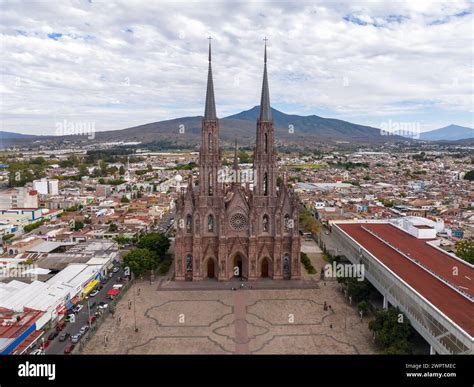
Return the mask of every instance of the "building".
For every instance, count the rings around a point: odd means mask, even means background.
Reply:
[[[428,240],[427,235],[418,233],[395,221],[341,221],[332,223],[332,238],[337,248],[337,253],[344,256],[353,264],[363,264],[366,279],[383,295],[383,307],[387,308],[389,304],[398,307],[409,319],[411,324],[430,345],[430,353],[451,354],[473,354],[474,330],[473,320],[474,312],[474,294],[471,283],[474,276],[474,266],[439,248],[435,239]],[[425,230],[426,225],[420,229]]]
[[[23,187],[19,187],[17,188],[13,188],[0,191],[0,209],[23,208],[38,208],[38,191],[34,190],[29,191]]]
[[[178,227],[175,248],[175,280],[201,280],[207,277],[228,280],[234,277],[242,277],[252,280],[262,277],[269,277],[275,279],[300,279],[300,238],[298,224],[298,197],[287,185],[285,177],[282,184],[277,185],[277,161],[267,75],[267,55],[265,46],[263,81],[260,108],[260,116],[257,122],[257,135],[254,157],[252,190],[249,181],[243,183],[239,168],[236,149],[232,174],[235,178],[230,180],[222,179],[221,152],[219,144],[219,123],[216,114],[211,63],[211,47],[209,44],[209,63],[205,112],[202,124],[202,140],[199,156],[199,183],[196,187],[191,177],[188,186],[178,198],[176,218]]]
[[[33,182],[33,186],[34,190],[38,191],[39,194],[44,195],[58,195],[59,193],[59,181],[56,179],[42,179],[38,180],[34,180]]]

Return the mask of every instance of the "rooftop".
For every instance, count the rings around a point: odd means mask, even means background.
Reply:
[[[474,333],[474,326],[472,318],[474,314],[474,306],[471,300],[474,295],[471,279],[474,275],[472,266],[430,245],[423,240],[418,239],[390,224],[384,223],[340,223],[336,225],[375,257],[380,262],[454,322],[472,337]]]

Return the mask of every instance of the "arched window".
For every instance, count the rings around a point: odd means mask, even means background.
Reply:
[[[264,149],[265,153],[268,153],[268,135],[266,132],[264,135]]]
[[[268,194],[268,176],[266,172],[264,173],[263,184],[263,190],[264,196],[267,196]]]
[[[192,230],[192,217],[191,215],[187,215],[186,222],[186,230],[187,232],[191,232]]]
[[[213,232],[214,230],[214,218],[212,214],[211,213],[208,217],[208,230],[209,232]]]
[[[211,151],[212,149],[212,136],[210,132],[208,134],[208,150]]]
[[[213,195],[213,187],[212,182],[213,184],[213,179],[212,172],[209,172],[208,177],[209,187],[209,191],[208,195],[211,196]]]
[[[286,214],[284,217],[284,226],[285,232],[288,232],[291,227],[292,220],[290,218],[289,214]]]
[[[262,225],[263,232],[268,232],[269,230],[269,219],[268,215],[264,214],[266,215],[263,216]]]
[[[193,259],[191,254],[188,254],[186,257],[186,271],[188,272],[192,272],[193,268]]]

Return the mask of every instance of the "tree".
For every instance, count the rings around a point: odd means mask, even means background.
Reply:
[[[125,173],[125,169],[124,166],[120,166],[119,170],[119,174],[122,175],[126,174]]]
[[[110,223],[109,228],[109,232],[116,232],[118,230],[118,226],[114,223]]]
[[[161,259],[162,259],[164,255],[167,251],[170,245],[169,238],[162,234],[154,232],[156,233],[150,233],[144,236],[138,241],[137,246],[138,248],[142,248],[147,249],[153,252]]]
[[[383,345],[385,354],[409,354],[411,351],[410,338],[412,334],[412,328],[406,316],[397,308],[387,308],[389,309],[377,311],[375,319],[369,322],[369,329],[374,332],[379,343]]]
[[[129,267],[130,269],[135,275],[140,276],[146,271],[154,269],[156,266],[157,262],[155,253],[147,249],[138,248],[131,251],[124,256],[122,266],[125,267]]]
[[[466,261],[471,264],[474,264],[474,240],[462,240],[457,242],[456,241],[455,247],[456,255],[460,258]]]
[[[464,177],[465,180],[473,181],[474,179],[474,170],[471,170],[467,172]]]
[[[130,202],[128,198],[126,196],[122,196],[121,201],[121,203],[128,203]]]
[[[81,221],[75,221],[74,224],[74,231],[77,231],[82,229],[83,227],[84,229],[84,223]]]

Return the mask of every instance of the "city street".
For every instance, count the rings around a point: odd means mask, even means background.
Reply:
[[[113,277],[107,280],[103,287],[95,297],[89,297],[89,299],[81,302],[84,306],[80,312],[76,315],[76,319],[74,323],[67,322],[64,328],[53,341],[52,340],[46,350],[46,354],[63,354],[65,347],[71,344],[71,338],[69,337],[63,342],[59,341],[59,334],[63,332],[67,332],[71,336],[77,334],[82,326],[88,325],[88,321],[89,312],[87,302],[88,300],[91,304],[95,302],[97,305],[90,309],[90,315],[93,316],[97,309],[100,302],[103,302],[109,305],[111,300],[107,299],[107,292],[112,288],[114,284],[120,283],[117,279],[124,276],[123,269],[120,269],[117,273],[113,273]],[[55,327],[44,334],[44,339],[46,342],[50,333],[54,331]],[[109,313],[106,310],[106,315]]]

